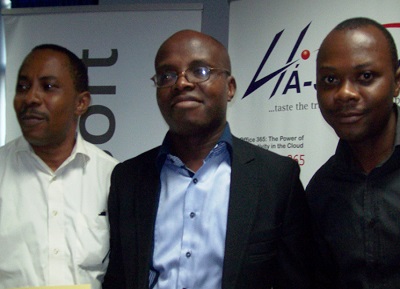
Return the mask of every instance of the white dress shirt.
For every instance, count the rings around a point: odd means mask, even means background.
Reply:
[[[36,155],[24,138],[20,137],[0,148],[0,289],[14,287],[60,285],[91,284],[93,289],[99,289],[108,263],[109,239],[109,226],[106,212],[111,172],[117,161],[95,146],[85,141],[77,133],[77,141],[71,156],[54,172]]]
[[[195,173],[189,171],[178,157],[168,155],[161,171],[161,187],[160,198],[155,227],[153,262],[153,268],[158,276],[154,277],[150,274],[151,288],[162,289],[214,289],[221,288],[222,273],[224,256],[231,169],[230,155],[225,142],[219,142],[206,158],[202,167]]]

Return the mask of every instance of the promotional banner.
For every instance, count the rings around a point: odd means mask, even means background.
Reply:
[[[90,88],[92,96],[92,104],[87,114],[81,118],[80,130],[84,138],[110,153],[121,162],[161,143],[167,129],[156,102],[156,90],[150,78],[154,75],[154,57],[161,43],[173,33],[182,29],[201,30],[202,4],[174,5],[145,5],[78,7],[61,8],[17,9],[3,12],[7,58],[6,75],[6,141],[10,141],[21,134],[12,105],[18,69],[24,58],[34,46],[45,43],[54,43],[66,47],[82,58],[89,68]]]
[[[398,0],[367,0],[359,1],[337,0],[332,6],[332,1],[252,0],[240,0],[231,3],[230,18],[229,50],[232,61],[233,73],[239,86],[235,97],[228,109],[228,120],[235,135],[264,148],[295,159],[300,164],[302,181],[305,186],[317,169],[334,153],[338,139],[334,132],[321,116],[317,102],[315,84],[315,63],[318,49],[324,37],[339,23],[347,18],[363,16],[371,18],[385,25],[394,36],[397,46],[400,47],[400,4]]]

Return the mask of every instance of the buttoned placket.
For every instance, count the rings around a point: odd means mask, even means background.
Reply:
[[[192,178],[185,195],[184,210],[184,220],[182,240],[181,258],[181,268],[179,274],[179,284],[185,284],[185,288],[192,288],[193,277],[191,278],[194,269],[194,258],[196,258],[196,245],[193,241],[193,237],[198,230],[197,225],[198,218],[201,217],[199,213],[200,212],[200,208],[204,202],[204,196],[200,194],[196,190],[197,185],[199,184],[199,180],[197,175],[195,174]]]
[[[65,267],[65,240],[64,215],[64,202],[62,180],[60,177],[55,174],[51,174],[49,182],[48,199],[48,230],[49,246],[48,250],[49,260],[49,284],[63,284],[63,275],[59,273],[69,269]]]

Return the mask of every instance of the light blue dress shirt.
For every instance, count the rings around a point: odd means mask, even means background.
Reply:
[[[224,255],[231,172],[231,135],[228,124],[221,138],[205,159],[201,168],[195,173],[189,170],[179,158],[168,153],[168,135],[163,144],[160,159],[165,160],[161,167],[160,178],[161,186],[159,204],[155,226],[154,239],[153,265],[150,274],[150,288],[163,289],[212,289],[221,288],[222,272]]]

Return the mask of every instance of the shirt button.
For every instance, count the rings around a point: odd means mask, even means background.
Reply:
[[[53,249],[53,254],[56,255],[59,253],[59,249]]]
[[[53,209],[52,214],[53,216],[57,216],[58,215],[58,211],[54,210]]]
[[[197,215],[193,212],[190,213],[190,218],[193,218]]]
[[[368,226],[369,228],[373,228],[375,225],[375,220],[373,219],[368,222]]]
[[[187,258],[190,258],[191,257],[191,253],[189,252],[187,252],[186,255]]]
[[[199,179],[195,178],[193,180],[194,184],[197,184],[198,180]]]

